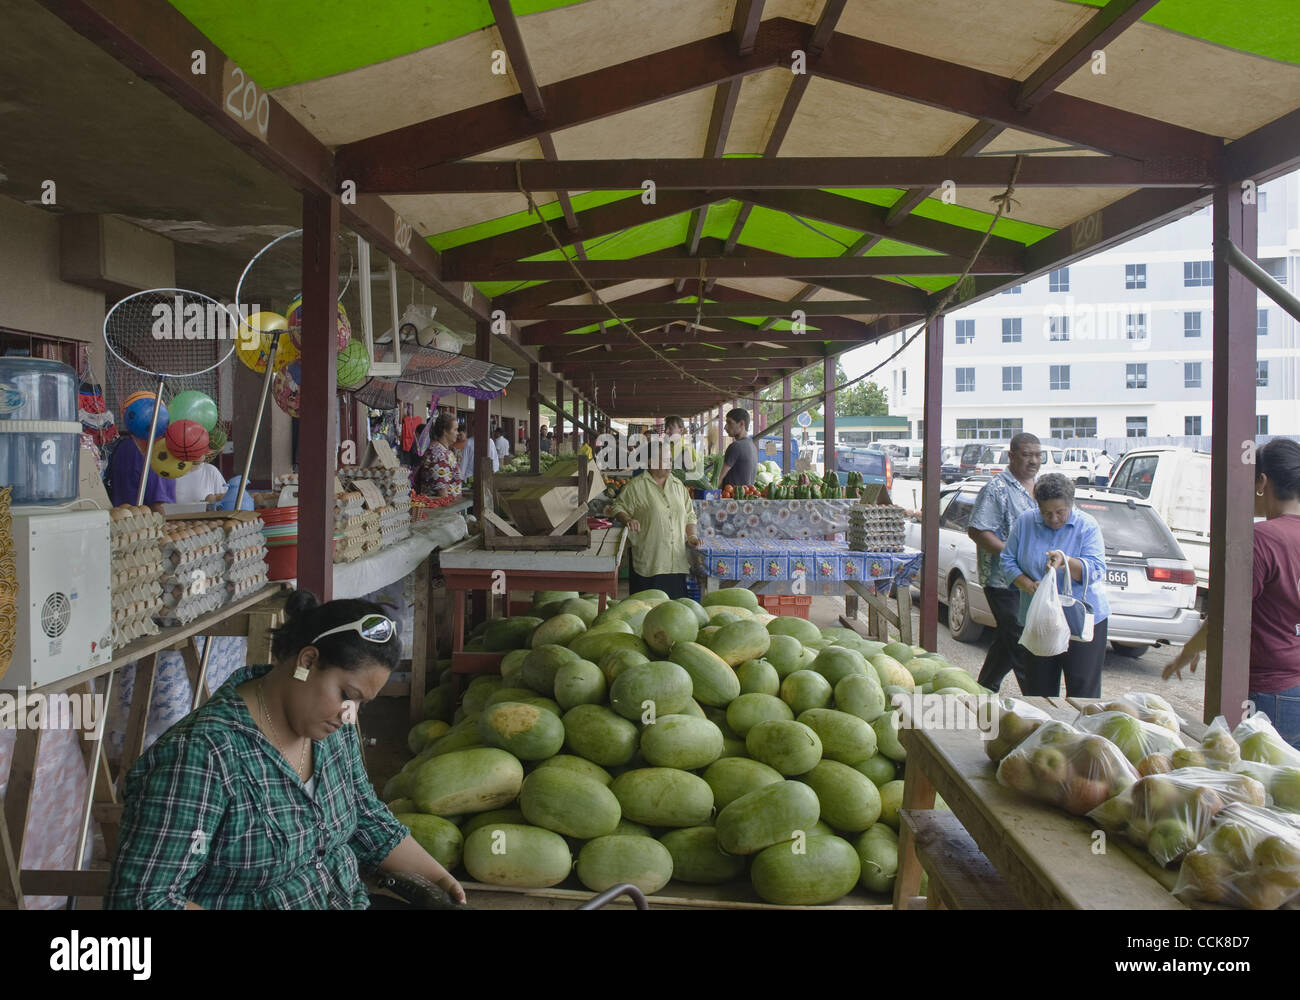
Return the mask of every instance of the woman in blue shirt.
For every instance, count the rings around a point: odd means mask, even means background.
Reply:
[[[1031,597],[1049,570],[1055,573],[1067,565],[1072,597],[1088,602],[1095,616],[1093,640],[1086,643],[1072,640],[1066,652],[1053,657],[1038,657],[1023,651],[1017,678],[1025,696],[1058,696],[1063,673],[1068,697],[1100,698],[1100,683],[1107,639],[1107,619],[1110,610],[1105,591],[1105,553],[1101,530],[1093,517],[1073,507],[1074,486],[1066,476],[1056,473],[1040,477],[1033,492],[1039,508],[1023,513],[1014,521],[1000,558],[1007,577],[1021,592],[1018,620],[1023,626]]]

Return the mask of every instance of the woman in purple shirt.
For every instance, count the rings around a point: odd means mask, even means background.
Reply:
[[[1018,676],[1024,696],[1058,696],[1063,673],[1068,697],[1100,698],[1100,683],[1107,638],[1107,620],[1110,609],[1105,590],[1105,549],[1099,525],[1093,517],[1073,507],[1074,487],[1068,477],[1055,472],[1039,478],[1033,491],[1038,506],[1020,515],[1013,524],[1000,558],[1005,575],[1021,592],[1018,620],[1023,626],[1032,595],[1048,573],[1067,569],[1071,595],[1090,604],[1094,617],[1094,633],[1091,642],[1071,641],[1066,652],[1052,657],[1035,656],[1023,649],[1020,660],[1025,677]]]
[[[110,479],[112,486],[112,502],[115,506],[136,505],[141,476],[147,465],[144,449],[145,442],[132,436],[126,436],[114,449],[110,462]],[[175,503],[175,480],[161,477],[150,469],[143,502],[147,505]]]

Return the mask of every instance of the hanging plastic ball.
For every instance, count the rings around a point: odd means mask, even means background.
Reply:
[[[147,440],[153,420],[155,400],[154,395],[146,393],[127,405],[124,412],[124,422],[129,432],[135,437]],[[168,406],[163,405],[160,411],[154,439],[161,438],[166,432],[170,419]]]
[[[210,451],[219,453],[223,450],[228,440],[226,432],[218,425],[208,435],[208,447]]]
[[[287,320],[279,314],[267,311],[261,311],[251,315],[240,326],[236,348],[236,353],[245,366],[258,373],[264,373],[274,338],[272,334],[276,331],[287,330]],[[290,337],[281,337],[277,352],[277,362],[291,344]]]
[[[201,425],[192,420],[184,419],[171,421],[165,436],[166,447],[172,457],[191,462],[197,461],[207,454],[209,447],[209,434]]]
[[[300,416],[300,400],[301,384],[294,374],[295,366],[299,369],[300,376],[300,365],[295,362],[276,372],[273,377],[272,388],[272,397],[277,406],[290,416],[296,418]]]
[[[286,315],[291,341],[298,350],[302,351],[302,311],[301,294],[293,300]],[[352,336],[351,324],[345,307],[341,301],[337,305],[338,314],[336,327],[337,349],[339,353],[343,352]]]
[[[342,389],[351,389],[361,384],[367,377],[370,365],[370,359],[363,342],[356,340],[350,340],[346,348],[338,355],[336,367],[336,379],[338,387]]]
[[[156,443],[150,456],[150,468],[162,478],[177,479],[185,475],[190,469],[193,463],[175,457],[171,455],[165,442]]]
[[[194,390],[187,390],[177,394],[172,400],[169,407],[172,420],[190,420],[196,422],[209,432],[216,424],[218,413],[216,403],[207,394]]]

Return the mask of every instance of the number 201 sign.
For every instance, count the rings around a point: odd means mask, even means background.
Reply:
[[[270,102],[268,94],[246,75],[244,70],[231,61],[227,61],[223,73],[223,106],[226,112],[247,130],[263,138],[267,136],[270,114]]]

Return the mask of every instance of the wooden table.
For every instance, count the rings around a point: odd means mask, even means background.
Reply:
[[[509,614],[509,592],[513,590],[570,590],[599,593],[599,609],[604,611],[608,596],[617,597],[619,570],[627,540],[627,528],[621,527],[592,530],[588,548],[576,551],[542,551],[484,550],[482,535],[476,535],[441,551],[440,562],[442,574],[451,595],[453,668],[454,675],[490,672],[500,660],[500,654],[476,654],[464,652],[465,595],[467,591],[483,590],[500,601],[501,615]]]
[[[206,661],[201,657],[196,638],[231,635],[248,636],[250,662],[270,662],[271,629],[281,623],[287,590],[278,582],[182,626],[162,629],[158,635],[143,637],[123,648],[107,663],[30,690],[27,694],[100,694],[106,707],[110,703],[117,670],[134,662],[137,666],[122,755],[115,776],[103,751],[107,710],[99,717],[93,739],[82,741],[89,779],[86,801],[80,804],[82,832],[76,856],[80,864],[92,816],[100,821],[109,855],[114,852],[122,808],[119,799],[128,771],[142,752],[156,676],[157,654],[169,650],[181,651],[198,707],[209,693],[204,672]],[[101,895],[107,883],[107,871],[20,869],[42,729],[18,730],[4,805],[4,823],[0,824],[0,909],[22,908],[23,895]],[[104,677],[103,690],[95,693],[94,682]]]
[[[973,698],[962,700],[969,724],[939,729],[905,729],[899,734],[907,753],[903,808],[914,823],[903,822],[900,833],[899,872],[895,887],[895,909],[914,909],[922,872],[915,839],[926,810],[933,810],[937,792],[1010,890],[1025,907],[1039,909],[1113,909],[1164,910],[1188,908],[1170,893],[1178,872],[1161,868],[1144,850],[1115,835],[1103,840],[1104,853],[1094,853],[1094,825],[1084,818],[1074,816],[998,784],[976,723]],[[1073,722],[1084,700],[1052,698],[1024,698],[1056,719]],[[1197,726],[1188,723],[1184,737],[1190,743]]]

